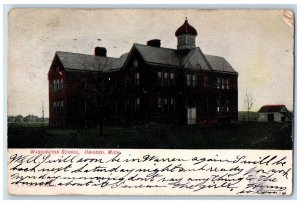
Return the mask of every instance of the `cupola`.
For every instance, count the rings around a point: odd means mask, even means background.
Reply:
[[[195,28],[188,23],[187,16],[186,19],[183,25],[179,27],[175,33],[175,35],[177,38],[177,43],[178,41],[177,48],[178,50],[182,50],[195,48],[196,47],[195,43],[195,39],[197,35],[197,32]]]

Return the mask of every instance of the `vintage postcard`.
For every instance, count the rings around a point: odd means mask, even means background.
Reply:
[[[290,10],[242,10],[159,9],[28,9],[15,8],[10,11],[8,17],[9,36],[8,69],[8,114],[7,185],[8,193],[14,195],[216,195],[287,196],[293,193],[293,140],[294,56],[294,13]]]

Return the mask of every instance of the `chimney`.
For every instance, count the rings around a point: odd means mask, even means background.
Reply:
[[[154,39],[147,41],[147,46],[158,47],[162,46],[161,45],[161,41],[158,39]]]
[[[96,57],[97,56],[106,57],[107,55],[107,51],[105,47],[95,47],[94,53]]]

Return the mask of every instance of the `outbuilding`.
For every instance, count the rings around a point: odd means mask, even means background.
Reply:
[[[289,120],[291,115],[291,114],[287,109],[285,105],[279,104],[277,105],[265,105],[260,108],[259,112],[258,121],[261,122],[273,122],[271,121],[280,122],[285,122]]]

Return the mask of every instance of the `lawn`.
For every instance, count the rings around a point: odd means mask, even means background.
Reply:
[[[101,137],[97,128],[79,129],[55,129],[47,127],[42,128],[42,124],[26,123],[8,123],[8,147],[11,148],[129,148],[178,149],[292,149],[293,140],[292,139],[292,123],[270,123],[248,122],[241,122],[238,124],[226,125],[192,126],[165,126],[161,125],[145,126],[123,127],[117,127],[105,126],[103,132],[103,136]]]

